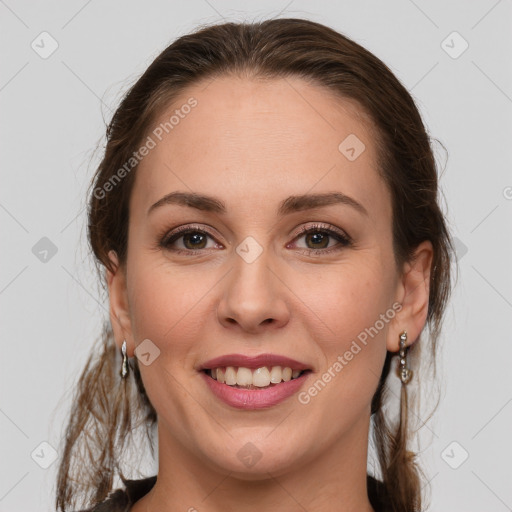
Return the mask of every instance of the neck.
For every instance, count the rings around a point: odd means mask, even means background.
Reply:
[[[326,512],[334,510],[341,512],[373,512],[367,494],[367,453],[369,418],[365,419],[364,425],[355,425],[354,432],[357,436],[348,434],[335,445],[326,446],[324,451],[308,462],[295,464],[284,472],[267,471],[263,474],[255,474],[242,476],[227,472],[222,473],[199,460],[169,435],[169,431],[159,424],[159,468],[157,480],[152,490],[134,505],[131,512],[172,512],[178,510],[193,512],[219,512],[232,509],[238,512],[260,512],[264,510],[278,510],[284,512],[296,512],[301,509],[310,512]]]

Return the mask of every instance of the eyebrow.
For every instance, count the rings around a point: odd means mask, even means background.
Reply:
[[[330,192],[332,193],[309,194],[290,196],[280,203],[277,212],[278,216],[282,216],[296,212],[321,207],[338,204],[350,206],[362,215],[369,216],[367,210],[358,202],[354,199],[340,192]],[[194,208],[199,210],[221,214],[225,214],[227,210],[225,203],[219,199],[214,197],[195,193],[181,192],[178,191],[167,194],[151,206],[147,213],[148,215],[156,209],[166,205],[174,204]]]

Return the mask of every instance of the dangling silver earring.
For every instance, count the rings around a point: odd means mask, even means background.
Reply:
[[[127,377],[129,369],[128,362],[126,346],[126,340],[124,340],[122,344],[122,350],[121,348],[122,354],[122,358],[123,356],[121,370],[120,374],[123,379]]]
[[[413,373],[407,366],[407,358],[406,360],[407,352],[407,348],[406,344],[407,338],[407,332],[404,330],[399,337],[399,357],[400,357],[398,373],[402,383],[407,384],[411,380]]]

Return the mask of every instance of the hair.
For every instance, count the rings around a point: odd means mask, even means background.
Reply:
[[[202,27],[177,39],[158,56],[125,95],[106,130],[106,148],[88,191],[88,239],[104,291],[106,290],[105,269],[116,271],[107,254],[114,249],[121,267],[126,265],[130,198],[137,165],[113,186],[108,185],[139,148],[159,116],[188,87],[202,80],[223,76],[238,76],[267,79],[298,77],[335,94],[341,100],[352,100],[370,120],[374,132],[378,171],[391,194],[393,249],[397,268],[410,261],[419,243],[429,240],[434,250],[430,279],[427,320],[429,357],[434,360],[443,316],[451,290],[450,268],[453,246],[439,202],[437,167],[429,138],[413,98],[383,62],[354,41],[324,25],[303,19],[271,19],[252,23],[226,23]],[[151,443],[151,430],[157,421],[157,415],[145,392],[136,357],[131,360],[133,378],[123,379],[119,376],[119,352],[116,347],[110,322],[106,320],[100,340],[102,350],[92,352],[80,377],[75,391],[57,479],[56,508],[64,511],[81,499],[87,505],[107,498],[117,474],[124,480],[121,464],[130,437],[141,424]],[[405,385],[401,386],[400,413],[386,417],[385,404],[393,353],[388,352],[372,403],[373,440],[378,458],[378,465],[390,512],[412,512],[421,510],[421,472],[414,453],[409,448],[408,405]]]

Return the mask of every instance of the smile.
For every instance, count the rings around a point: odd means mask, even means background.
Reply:
[[[217,357],[203,363],[198,369],[202,375],[208,388],[219,400],[232,407],[242,409],[259,409],[273,407],[299,391],[313,370],[310,366],[290,358],[274,354],[247,355],[239,354],[231,354]]]
[[[298,378],[304,372],[297,369],[293,370],[289,367],[274,366],[269,368],[265,366],[255,369],[243,367],[226,366],[228,367],[221,367],[205,370],[210,377],[220,383],[237,388],[252,389],[266,388],[272,386]]]

